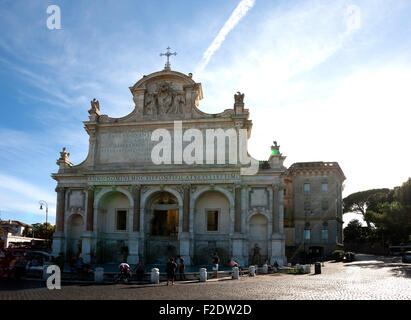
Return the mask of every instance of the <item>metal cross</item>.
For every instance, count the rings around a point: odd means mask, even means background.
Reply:
[[[171,48],[169,46],[166,53],[160,53],[160,56],[167,56],[167,64],[166,62],[164,70],[171,70],[169,61],[169,57],[173,55],[175,55],[176,57],[177,53],[176,52],[172,53],[170,51]]]

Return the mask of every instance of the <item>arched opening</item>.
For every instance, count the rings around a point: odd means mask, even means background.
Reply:
[[[267,218],[261,214],[257,214],[252,216],[249,222],[249,260],[251,264],[261,265],[268,257],[268,223]]]
[[[196,238],[194,245],[194,250],[193,263],[200,265],[208,265],[212,263],[212,256],[217,250],[222,266],[228,262],[230,249],[229,241],[230,225],[230,203],[225,194],[216,190],[209,190],[199,195],[195,202],[194,218],[193,225]]]
[[[169,257],[176,257],[179,253],[178,232],[179,234],[179,206],[178,199],[172,193],[164,191],[159,191],[150,196],[146,202],[145,209],[146,257],[147,263],[160,264],[166,263]]]
[[[170,237],[178,237],[179,216],[179,212],[178,201],[175,196],[170,193],[166,192],[160,192],[153,195],[150,200],[147,208],[150,213],[151,211],[150,224],[149,228],[151,236]]]
[[[76,258],[80,255],[82,246],[82,240],[81,238],[83,233],[84,225],[83,218],[81,215],[77,214],[73,214],[73,215],[69,217],[68,226],[68,234],[67,249],[66,251],[69,258],[73,254]]]
[[[113,191],[108,192],[101,197],[97,206],[97,227],[98,235],[96,251],[97,263],[115,263],[124,260],[127,250],[128,232],[132,226],[130,226],[130,215],[132,215],[131,204],[129,198],[122,192],[113,190]]]

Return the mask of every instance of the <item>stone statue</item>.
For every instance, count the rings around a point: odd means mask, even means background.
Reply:
[[[280,147],[277,143],[277,141],[274,141],[274,143],[272,147],[271,145],[272,154],[273,156],[278,154],[281,155],[280,152]]]
[[[236,92],[238,93],[234,95],[235,100],[235,104],[244,104],[244,94],[240,93],[241,92]]]
[[[151,93],[147,93],[146,96],[144,112],[144,114],[149,115],[157,114],[157,103],[156,95]]]
[[[252,264],[257,265],[261,264],[260,263],[261,256],[260,255],[260,249],[257,243],[256,243],[254,248],[253,251]]]
[[[91,103],[91,108],[88,112],[90,113],[88,114],[100,114],[100,112],[99,101],[94,98],[90,103]]]
[[[183,109],[184,107],[185,101],[184,97],[180,94],[174,94],[173,97],[173,106],[169,111],[168,113],[176,114],[180,114],[183,113]]]

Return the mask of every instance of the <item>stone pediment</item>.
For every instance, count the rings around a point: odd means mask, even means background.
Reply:
[[[196,112],[199,102],[202,98],[202,91],[201,84],[193,81],[192,76],[169,70],[162,71],[153,73],[147,76],[145,76],[130,88],[135,105],[135,115],[138,120],[163,119],[185,119],[195,117]]]

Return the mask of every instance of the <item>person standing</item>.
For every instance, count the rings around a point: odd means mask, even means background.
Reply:
[[[134,267],[134,271],[136,272],[137,277],[137,281],[143,281],[144,277],[145,269],[145,265],[141,262],[143,261],[139,261],[137,265]]]
[[[218,272],[219,262],[219,258],[216,250],[214,253],[214,255],[212,259],[213,265],[214,277],[217,278],[218,278]]]
[[[180,278],[180,280],[186,280],[185,273],[185,263],[184,259],[180,256],[179,257],[179,262],[180,262],[178,270],[179,270]]]
[[[174,285],[175,274],[177,269],[177,265],[175,262],[174,258],[170,258],[170,259],[166,266],[167,280],[167,287],[169,284],[170,279],[172,281],[172,285]]]
[[[61,272],[65,271],[64,270],[64,263],[65,263],[63,254],[61,251],[58,256],[57,256],[55,260],[55,264],[59,267]]]

